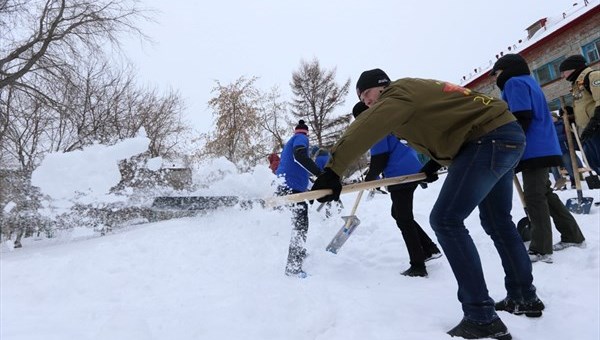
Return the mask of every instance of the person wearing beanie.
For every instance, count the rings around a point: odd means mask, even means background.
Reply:
[[[462,320],[447,333],[452,336],[472,339],[489,337],[509,339],[511,335],[495,310],[495,304],[488,291],[480,259],[474,242],[463,222],[478,207],[482,227],[492,239],[504,269],[506,294],[515,302],[508,311],[517,315],[541,316],[543,307],[533,284],[532,264],[511,216],[514,170],[525,149],[525,135],[519,123],[503,101],[448,82],[433,79],[403,78],[391,82],[386,86],[371,83],[365,87],[361,79],[357,91],[360,100],[368,106],[350,125],[331,150],[332,156],[323,173],[315,181],[312,190],[331,189],[332,194],[319,198],[320,202],[337,199],[341,191],[340,175],[373,145],[391,133],[407,142],[409,146],[432,159],[421,170],[426,176],[426,181],[431,182],[437,179],[437,170],[443,165],[449,168],[429,218],[429,222],[452,269],[458,286],[458,298],[462,306]]]
[[[356,85],[357,94],[360,100],[360,94],[366,90],[370,89],[374,89],[373,91],[381,91],[391,83],[390,79],[386,73],[380,69],[374,69],[365,71],[360,75]]]
[[[407,183],[390,186],[388,188],[392,202],[391,214],[402,234],[409,255],[410,267],[400,274],[411,277],[428,277],[425,262],[442,256],[440,250],[414,218],[413,207],[414,192],[419,184],[415,183]],[[416,152],[411,148],[405,145],[394,135],[389,134],[370,148],[370,159],[369,168],[364,181],[377,180],[382,172],[384,178],[388,178],[417,173],[423,165],[418,160]],[[356,119],[362,112],[368,108],[364,103],[358,102],[353,109],[353,115]]]
[[[585,239],[575,219],[557,195],[553,192],[549,178],[549,171],[551,167],[562,165],[562,153],[547,101],[540,86],[530,74],[527,62],[519,54],[508,54],[497,60],[494,66],[497,86],[502,90],[502,99],[507,102],[509,109],[518,120],[526,134],[526,146],[522,157],[516,168],[517,172],[522,171],[524,199],[531,225],[531,241],[529,245],[529,255],[532,262],[540,261],[548,263],[553,263],[552,254],[554,250],[564,249],[566,245],[572,245],[583,246]],[[561,236],[561,240],[557,245],[552,245],[552,219]],[[506,303],[501,300],[500,304]]]
[[[277,195],[284,195],[308,191],[309,178],[309,174],[316,176],[320,174],[321,170],[309,156],[309,143],[308,134],[309,130],[304,120],[300,120],[294,130],[294,134],[286,143],[282,151],[279,165],[276,171],[276,175],[283,178],[284,183],[279,186],[277,190]],[[292,218],[293,228],[289,248],[285,274],[289,276],[305,277],[306,273],[303,270],[302,266],[306,251],[304,247],[306,240],[308,228],[308,206],[306,202],[301,202],[295,204],[292,208]]]
[[[559,65],[559,69],[561,76],[572,84],[571,88],[571,92],[573,96],[573,105],[575,120],[577,131],[583,145],[583,151],[588,161],[589,165],[597,174],[600,173],[600,70],[594,70],[587,66],[585,58],[581,55],[572,55],[567,58]]]

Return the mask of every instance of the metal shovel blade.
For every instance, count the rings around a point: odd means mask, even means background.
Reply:
[[[567,200],[566,205],[567,209],[571,212],[577,214],[589,214],[592,205],[593,199],[592,197],[583,197],[581,198],[571,198]]]
[[[353,232],[360,223],[360,221],[357,216],[353,215],[349,216],[343,216],[342,218],[345,222],[341,229],[339,230],[326,248],[327,251],[337,254],[337,253]]]

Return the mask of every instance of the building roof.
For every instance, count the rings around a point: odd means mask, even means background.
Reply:
[[[490,59],[486,65],[474,68],[473,72],[463,76],[460,82],[461,85],[468,87],[482,79],[483,77],[487,77],[493,66],[496,60],[505,54],[512,53],[518,53],[522,54],[529,49],[544,43],[547,40],[563,31],[569,27],[600,11],[600,2],[586,1],[574,3],[570,9],[555,17],[548,17],[539,19],[527,28],[529,38],[525,37],[520,39],[514,44],[508,47],[495,56],[495,59]]]

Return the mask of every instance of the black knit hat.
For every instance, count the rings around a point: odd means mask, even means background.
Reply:
[[[495,75],[497,71],[501,70],[504,71],[511,70],[516,71],[519,75],[524,74],[531,74],[526,61],[523,57],[518,54],[506,54],[500,58],[496,61],[491,72],[490,71],[490,76]],[[512,75],[517,75],[516,73]]]
[[[367,109],[368,109],[368,106],[364,103],[362,101],[358,101],[360,102],[356,103],[352,110],[352,115],[353,113],[354,118],[357,118],[361,113]]]
[[[368,70],[363,72],[360,76],[358,80],[356,86],[357,94],[360,98],[361,93],[370,88],[382,86],[388,86],[391,81],[387,74],[382,70],[377,68],[377,69]]]
[[[299,122],[297,126],[295,128],[295,133],[301,133],[308,134],[309,129],[307,125],[306,125],[304,120],[299,120]]]
[[[585,58],[581,55],[571,55],[562,62],[559,66],[559,71],[562,72],[570,70],[576,70],[585,68],[587,66]]]

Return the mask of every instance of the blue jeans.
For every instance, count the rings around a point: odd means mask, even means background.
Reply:
[[[583,145],[584,152],[591,168],[598,174],[600,174],[600,131],[597,131],[594,135],[584,142]]]
[[[500,127],[475,141],[465,143],[449,167],[447,176],[430,216],[430,223],[452,269],[458,284],[458,298],[461,303],[465,318],[475,322],[488,323],[498,318],[494,308],[494,301],[489,295],[483,273],[481,262],[475,245],[463,221],[479,206],[481,225],[493,241],[502,262],[505,274],[505,285],[508,297],[518,300],[536,298],[532,272],[532,266],[525,247],[512,220],[511,212],[512,204],[514,168],[521,157],[525,147],[525,136],[519,124],[514,122]]]

